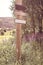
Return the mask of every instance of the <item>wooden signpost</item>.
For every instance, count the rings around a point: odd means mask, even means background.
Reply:
[[[26,9],[22,4],[22,0],[16,0],[15,5],[15,12],[16,20],[15,18],[16,28],[16,46],[17,58],[18,62],[21,57],[21,38],[22,32],[21,34],[22,31],[21,30],[22,24],[25,24],[26,23],[25,16],[26,18],[26,13],[24,13],[25,8]]]

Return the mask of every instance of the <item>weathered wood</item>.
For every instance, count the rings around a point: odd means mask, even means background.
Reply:
[[[17,55],[17,59],[18,61],[21,57],[21,24],[16,24],[16,49]]]
[[[24,0],[16,0],[15,3],[15,12],[16,20],[15,18],[16,26],[16,49],[17,55],[17,59],[18,61],[21,57],[21,37],[22,29],[21,31],[22,23],[21,25],[22,21],[24,23],[25,18],[26,20],[25,16],[26,18],[26,13],[23,11],[27,8],[24,7],[22,1]],[[17,21],[18,18],[19,21]]]

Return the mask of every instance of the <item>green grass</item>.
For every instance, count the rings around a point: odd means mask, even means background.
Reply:
[[[13,36],[13,31],[15,32],[16,30],[14,28],[14,30],[8,31],[3,34],[5,35],[0,35],[0,40],[7,39],[14,38],[16,36]]]
[[[40,63],[43,62],[43,56],[43,51],[40,46],[40,44],[33,40],[33,42],[32,40],[30,44],[30,42],[25,42],[27,43],[22,42],[21,47],[21,61],[20,59],[21,63],[18,63],[16,55],[17,55],[16,52],[16,47],[15,38],[15,34],[11,33],[15,30],[10,30],[12,31],[7,31],[5,34],[0,36],[0,65],[38,65],[43,65],[43,63],[42,64]],[[40,50],[41,50],[41,51],[40,52]]]

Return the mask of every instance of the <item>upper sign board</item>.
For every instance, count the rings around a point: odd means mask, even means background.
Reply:
[[[26,13],[22,11],[15,10],[15,15],[18,16],[16,15],[23,16],[27,16],[27,13]]]

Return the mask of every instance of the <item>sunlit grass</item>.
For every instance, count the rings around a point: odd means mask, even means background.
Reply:
[[[14,36],[8,35],[5,36],[4,34],[4,36],[0,36],[0,39],[9,38],[13,37]]]
[[[12,30],[11,30],[4,33],[4,35],[0,35],[0,40],[7,39],[14,38],[14,36],[12,36],[12,32],[17,30],[14,30],[16,29]]]

